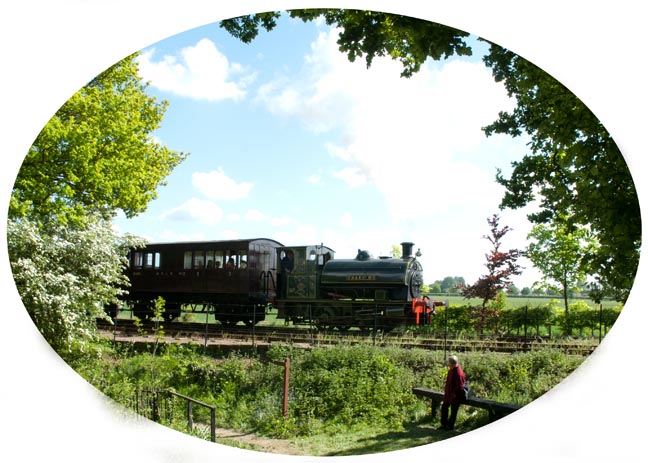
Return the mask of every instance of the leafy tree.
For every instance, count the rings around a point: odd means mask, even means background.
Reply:
[[[529,217],[533,223],[549,223],[557,212],[573,205],[574,213],[571,219],[574,224],[589,225],[600,243],[600,248],[587,259],[591,274],[596,274],[606,293],[621,301],[627,298],[637,270],[641,240],[641,223],[638,200],[628,167],[610,135],[590,110],[570,91],[542,70],[508,50],[490,43],[489,51],[484,58],[485,64],[491,68],[496,81],[503,82],[511,96],[515,97],[518,106],[510,113],[501,112],[498,119],[484,129],[486,134],[505,133],[515,137],[526,133],[531,137],[530,152],[522,161],[513,163],[513,173],[506,179],[500,171],[496,178],[507,190],[500,208],[521,208],[539,197],[542,211]],[[467,33],[435,23],[399,15],[367,11],[330,9],[292,10],[289,16],[307,21],[323,17],[327,23],[341,28],[339,50],[352,61],[364,55],[368,67],[376,56],[389,56],[403,63],[403,76],[410,77],[429,57],[436,60],[454,55],[470,55],[472,51],[465,41]],[[272,30],[280,13],[274,12],[222,21],[220,25],[246,42],[253,40],[261,27]]]
[[[53,221],[43,225],[27,219],[9,220],[7,236],[11,266],[18,291],[29,314],[44,337],[56,351],[63,355],[86,351],[96,330],[95,320],[99,317],[105,317],[104,305],[116,302],[117,297],[128,282],[123,273],[126,252],[129,246],[138,245],[141,241],[131,236],[117,237],[107,221],[95,216],[80,224],[68,225]]]
[[[507,226],[500,228],[498,215],[495,214],[487,220],[490,227],[490,234],[483,237],[492,244],[492,249],[486,256],[486,265],[488,273],[479,278],[474,284],[464,287],[462,293],[465,298],[477,298],[482,299],[482,308],[485,309],[489,301],[494,301],[500,292],[505,291],[512,285],[511,277],[522,273],[520,265],[516,261],[521,255],[521,251],[514,249],[505,252],[501,250],[502,242],[503,237],[512,229]]]
[[[356,58],[365,56],[366,66],[370,67],[375,57],[386,56],[399,60],[403,65],[402,76],[409,77],[419,70],[424,61],[430,57],[437,60],[455,55],[471,55],[472,51],[465,41],[468,33],[443,25],[406,16],[372,11],[343,9],[305,9],[289,11],[290,17],[301,19],[306,22],[322,17],[328,25],[334,25],[342,28],[338,43],[340,52],[346,53],[352,63]],[[246,43],[250,42],[258,35],[260,26],[269,31],[276,27],[276,19],[281,15],[277,12],[269,12],[220,21],[220,26]]]
[[[402,249],[400,246],[396,245],[392,245],[391,248],[390,255],[394,258],[401,258],[402,256]]]
[[[492,44],[489,52],[485,59],[486,64],[492,68],[495,79],[504,83],[510,95],[516,98],[517,106],[511,113],[501,112],[497,121],[485,128],[486,134],[505,133],[515,137],[525,132],[531,137],[530,153],[518,162],[514,162],[511,177],[506,179],[500,171],[497,175],[497,181],[508,189],[501,203],[502,208],[522,208],[538,197],[542,210],[528,217],[533,223],[544,224],[564,220],[556,215],[563,211],[573,211],[566,226],[573,228],[588,226],[595,235],[600,245],[596,250],[587,255],[583,263],[607,290],[608,294],[619,300],[626,300],[637,270],[641,238],[641,223],[637,193],[628,168],[619,149],[595,115],[571,92],[545,72],[513,53]]]
[[[545,288],[553,288],[552,284],[557,284],[563,297],[565,312],[569,313],[568,297],[570,290],[577,289],[577,284],[585,278],[587,268],[583,264],[591,253],[596,252],[597,244],[589,230],[584,227],[576,226],[563,219],[566,215],[559,215],[560,220],[556,220],[549,224],[537,224],[527,236],[530,241],[526,255],[543,274],[543,283]]]
[[[512,295],[515,296],[519,295],[521,291],[520,290],[518,287],[513,284],[512,284],[508,289],[507,293]]]
[[[164,178],[185,158],[184,154],[172,151],[154,140],[151,133],[159,127],[168,104],[146,94],[146,87],[137,74],[136,55],[132,55],[104,71],[71,97],[56,113],[39,134],[26,156],[14,184],[9,211],[9,217],[29,217],[42,221],[57,220],[63,222],[83,220],[88,213],[98,213],[105,218],[111,217],[117,209],[122,209],[129,218],[145,210],[149,201],[156,197],[156,188],[164,182]]]
[[[447,276],[442,280],[438,280],[433,283],[440,285],[440,292],[452,292],[456,291],[456,288],[461,287],[465,285],[465,278],[457,276],[453,277],[451,276]]]
[[[441,287],[440,284],[436,282],[429,286],[429,291],[427,292],[434,293],[439,293],[443,292]]]
[[[526,296],[531,294],[531,289],[528,287],[524,287],[521,291],[521,295],[522,295]]]
[[[10,262],[17,288],[28,312],[47,341],[63,356],[87,350],[96,330],[95,319],[104,316],[104,306],[113,303],[128,284],[122,273],[127,248],[142,242],[130,237],[117,238],[111,228],[110,220],[120,208],[130,217],[144,210],[150,200],[156,197],[156,189],[185,155],[172,151],[156,142],[151,135],[161,122],[167,105],[146,94],[146,88],[137,75],[136,54],[114,65],[91,81],[64,104],[42,130],[27,154],[14,185],[9,210],[8,237]]]

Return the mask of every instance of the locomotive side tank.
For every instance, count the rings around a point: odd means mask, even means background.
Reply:
[[[279,279],[285,284],[278,292],[279,317],[295,323],[313,323],[319,327],[345,329],[352,326],[387,330],[399,325],[414,322],[412,308],[419,297],[423,281],[421,265],[411,253],[413,243],[402,243],[403,251],[401,258],[373,258],[365,251],[359,251],[355,259],[333,259],[329,248],[318,247],[325,252],[324,257],[318,254],[307,260],[304,247],[280,249],[280,254],[291,257],[290,265],[281,264]]]
[[[405,251],[402,258],[385,258],[373,259],[368,253],[359,250],[358,254],[355,259],[343,259],[330,261],[324,266],[321,276],[321,290],[324,295],[334,298],[369,299],[380,301],[390,300],[411,301],[420,297],[423,281],[421,264],[411,256],[411,243],[402,243]]]

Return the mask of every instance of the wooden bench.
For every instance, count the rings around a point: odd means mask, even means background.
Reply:
[[[487,410],[489,415],[489,419],[491,422],[500,418],[521,408],[521,405],[506,404],[490,400],[473,397],[470,397],[462,404]],[[443,401],[444,393],[426,388],[414,387],[411,391],[417,396],[431,399],[431,416],[434,418],[440,405]]]

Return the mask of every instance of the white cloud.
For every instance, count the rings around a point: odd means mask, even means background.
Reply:
[[[139,58],[139,72],[144,81],[150,81],[151,85],[163,91],[198,100],[217,101],[229,99],[238,100],[244,98],[246,86],[254,79],[254,75],[250,73],[244,75],[245,69],[237,63],[230,63],[227,57],[219,51],[215,44],[208,39],[202,39],[194,46],[183,48],[178,56],[165,55],[160,61],[154,61],[155,49],[151,49],[143,53]],[[231,80],[239,74],[241,78],[237,81]]]
[[[156,235],[154,241],[159,242],[171,242],[194,241],[201,241],[206,239],[205,234],[201,232],[185,233],[178,233],[177,231],[166,229]]]
[[[321,175],[313,174],[308,177],[307,180],[310,184],[317,185],[323,184],[322,183],[322,179]]]
[[[192,175],[192,184],[198,191],[210,199],[230,201],[246,198],[253,187],[253,183],[245,182],[238,183],[234,180],[226,175],[222,168],[218,169],[210,172],[197,172]]]
[[[215,224],[221,222],[223,218],[223,211],[218,205],[211,201],[191,198],[181,205],[168,211],[164,212],[161,216],[162,220],[167,220],[187,222],[197,222],[205,224]]]
[[[355,167],[348,167],[333,173],[333,176],[342,180],[351,188],[358,187],[368,183],[368,178],[359,168]]]
[[[330,131],[332,139],[325,146],[331,156],[347,162],[349,166],[332,173],[352,187],[373,183],[383,195],[392,218],[399,220],[413,219],[420,216],[421,203],[415,199],[424,200],[429,212],[442,212],[458,207],[481,205],[496,208],[501,196],[501,189],[494,182],[495,169],[494,160],[502,160],[496,140],[486,138],[481,128],[495,120],[499,111],[511,108],[513,103],[502,85],[494,82],[490,72],[482,63],[454,60],[441,64],[427,64],[410,79],[400,78],[401,64],[389,58],[376,58],[368,71],[363,59],[351,64],[345,55],[338,52],[337,34],[335,30],[321,33],[304,62],[304,68],[291,79],[285,76],[267,85],[257,99],[265,103],[273,113],[300,118],[306,128],[316,132]],[[508,167],[506,159],[497,166]]]

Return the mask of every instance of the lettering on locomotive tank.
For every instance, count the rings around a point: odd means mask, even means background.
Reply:
[[[374,275],[348,275],[346,278],[347,281],[374,281],[378,278]]]

